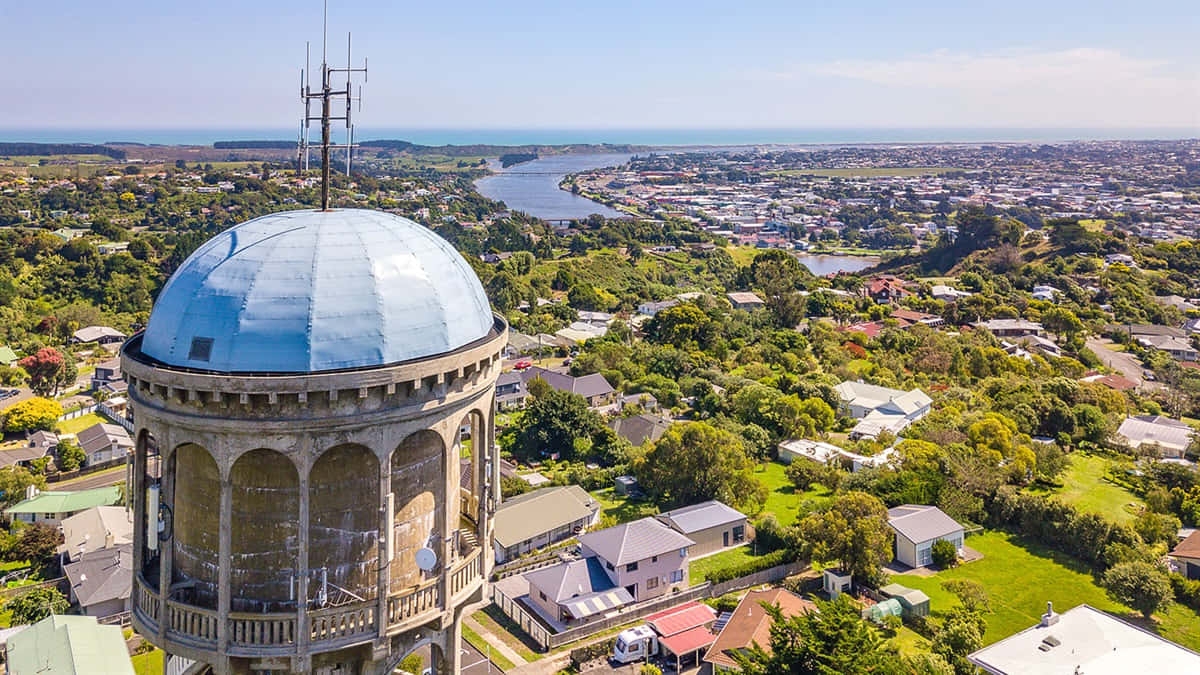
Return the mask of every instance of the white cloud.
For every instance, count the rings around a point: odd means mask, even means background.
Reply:
[[[784,89],[788,82],[830,78],[857,89],[869,89],[887,109],[903,111],[901,124],[926,122],[933,124],[1063,126],[1200,126],[1200,71],[1164,61],[1131,57],[1114,50],[1084,47],[1058,50],[1013,50],[979,54],[942,50],[915,56],[874,60],[850,59],[803,65],[793,69],[764,74]]]

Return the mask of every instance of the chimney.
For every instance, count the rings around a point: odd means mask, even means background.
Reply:
[[[1059,622],[1059,616],[1053,611],[1052,602],[1048,601],[1047,604],[1047,609],[1046,613],[1042,615],[1040,625],[1042,627],[1049,627]]]

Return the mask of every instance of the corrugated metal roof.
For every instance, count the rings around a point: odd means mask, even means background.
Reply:
[[[221,372],[301,373],[385,365],[449,352],[488,335],[494,321],[485,292],[469,264],[448,242],[420,224],[388,213],[350,209],[324,211],[305,210],[276,213],[242,223],[214,237],[190,256],[169,280],[155,304],[141,347],[144,354],[169,365]]]
[[[5,514],[32,513],[73,513],[97,506],[117,504],[120,499],[120,491],[115,485],[74,492],[60,491],[44,491],[5,510]]]

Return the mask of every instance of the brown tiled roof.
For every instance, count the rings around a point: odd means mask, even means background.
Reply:
[[[1200,530],[1192,533],[1178,544],[1171,552],[1172,556],[1200,559]]]
[[[815,610],[815,604],[781,588],[759,591],[750,591],[743,598],[705,656],[704,661],[718,666],[738,668],[731,654],[749,648],[755,643],[769,652],[771,619],[761,604],[779,605],[784,616],[792,616]]]

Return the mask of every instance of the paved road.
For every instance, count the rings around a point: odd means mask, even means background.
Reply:
[[[496,665],[488,662],[488,659],[478,650],[464,640],[461,644],[462,654],[462,664],[461,673],[473,675],[479,675],[487,673],[491,673],[500,674],[504,672]]]
[[[47,489],[73,492],[109,486],[125,480],[125,466],[119,466],[71,480],[58,483],[49,483]]]
[[[1128,352],[1122,351],[1114,351],[1107,347],[1113,344],[1111,340],[1104,338],[1091,338],[1086,341],[1086,346],[1108,367],[1117,371],[1127,378],[1137,383],[1139,388],[1148,388],[1157,387],[1158,383],[1146,382],[1143,378],[1144,368],[1139,359]]]

